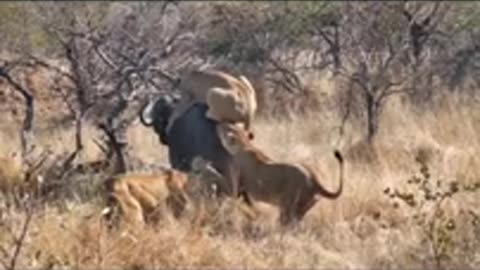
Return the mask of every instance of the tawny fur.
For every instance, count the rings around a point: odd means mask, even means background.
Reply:
[[[183,175],[174,173],[176,172],[168,170],[155,174],[133,174],[116,176],[113,180],[112,196],[118,204],[123,219],[129,224],[141,224],[145,223],[145,219],[153,210],[159,206],[161,202],[165,202],[174,194],[173,190],[182,188],[186,181]]]
[[[224,72],[213,70],[198,70],[191,73],[180,81],[179,89],[182,93],[179,103],[173,112],[169,120],[166,130],[168,132],[176,119],[186,112],[189,107],[196,103],[202,103],[208,105],[207,117],[219,122],[238,123],[242,123],[246,130],[250,130],[251,123],[257,108],[256,94],[254,89],[246,77],[240,76],[238,79]]]
[[[267,156],[259,149],[252,144],[244,130],[236,126],[225,124],[220,124],[217,131],[223,145],[233,156],[233,161],[239,182],[252,199],[272,204],[278,206],[280,211],[280,224],[286,225],[292,222],[301,220],[309,209],[314,205],[319,198],[319,195],[331,199],[336,199],[342,194],[343,188],[343,158],[339,152],[335,150],[335,156],[340,164],[339,187],[335,192],[327,191],[321,184],[317,175],[312,168],[304,165],[276,162]]]
[[[202,178],[206,178],[210,179],[211,183],[213,183],[214,191],[217,192],[216,188],[220,187],[220,185],[225,184],[228,180],[224,177],[217,171],[211,166],[210,162],[199,156],[196,156],[192,161],[192,171],[193,171],[202,175]],[[246,215],[246,217],[252,220],[256,218],[258,212],[249,198],[244,198],[243,203],[238,204],[239,209],[242,213]],[[244,196],[248,196],[248,194],[244,194]],[[229,188],[232,189],[232,187]]]
[[[188,205],[196,208],[195,219],[194,223],[200,222],[203,217],[203,205],[200,201],[200,197],[204,195],[198,193],[206,193],[210,186],[211,182],[195,179],[184,173],[173,169],[167,169],[162,171],[150,174],[146,173],[142,174],[137,173],[117,176],[113,179],[111,195],[120,208],[120,212],[122,220],[131,225],[142,225],[146,223],[148,217],[154,218],[158,218],[158,213],[154,213],[160,207],[165,206],[172,211],[175,217],[179,217]]]

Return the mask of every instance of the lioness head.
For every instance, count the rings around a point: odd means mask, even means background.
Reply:
[[[228,152],[234,154],[240,151],[245,145],[249,145],[252,137],[248,131],[237,125],[223,123],[218,125],[217,130],[219,137],[221,142]]]

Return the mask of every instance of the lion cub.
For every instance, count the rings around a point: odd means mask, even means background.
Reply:
[[[246,191],[254,200],[258,200],[278,206],[280,211],[280,224],[286,225],[292,222],[301,220],[306,213],[316,202],[320,198],[316,195],[324,196],[330,199],[336,199],[342,194],[343,186],[343,159],[340,153],[336,149],[334,153],[340,165],[339,187],[335,192],[328,191],[323,187],[314,171],[308,166],[277,162],[268,157],[260,150],[252,144],[244,130],[236,126],[227,124],[219,124],[217,130],[221,141],[229,153],[233,154],[233,162],[238,175],[238,180]]]
[[[243,123],[246,130],[250,130],[251,122],[257,109],[256,92],[246,77],[242,76],[238,79],[224,72],[212,70],[198,70],[193,72],[181,80],[179,87],[182,93],[180,100],[169,119],[166,129],[168,134],[175,120],[188,110],[194,103],[203,103],[208,105],[207,117],[218,122]]]

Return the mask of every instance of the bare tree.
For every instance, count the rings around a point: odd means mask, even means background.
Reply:
[[[413,11],[409,9],[409,1],[404,1],[402,12],[407,21],[408,25],[408,30],[413,59],[414,66],[418,66],[421,60],[420,58],[425,46],[428,41],[430,37],[436,30],[437,25],[439,24],[446,10],[441,3],[437,2],[433,3],[431,8],[427,14],[422,14],[422,9],[427,5],[417,5]]]
[[[439,38],[446,35],[438,30],[447,13],[450,9],[450,5],[438,2],[432,3],[416,3],[408,1],[404,1],[404,3],[398,5],[398,12],[402,13],[406,23],[404,27],[408,33],[409,51],[406,63],[411,70],[411,75],[410,86],[411,90],[410,95],[411,100],[417,105],[424,104],[432,99],[433,94],[433,89],[432,84],[435,71],[435,61],[441,58],[445,57],[445,53],[441,53],[438,49],[444,46],[445,42],[439,42]]]
[[[348,20],[343,27],[342,32],[347,40],[348,50],[343,50],[348,60],[346,66],[341,68],[340,74],[350,82],[348,91],[357,91],[360,95],[366,117],[366,137],[368,142],[372,142],[378,130],[381,111],[388,97],[408,91],[404,85],[408,78],[408,72],[404,71],[402,62],[408,49],[406,45],[407,37],[403,34],[401,25],[393,19],[394,11],[391,7],[382,3],[371,3],[359,5],[347,4]],[[365,25],[361,29],[353,26],[361,23]],[[387,25],[386,18],[390,19]]]
[[[301,20],[307,32],[311,35],[313,46],[315,53],[320,53],[320,58],[324,61],[317,68],[323,69],[326,66],[330,66],[335,76],[342,65],[341,23],[342,25],[341,4],[334,4],[325,2],[323,3],[319,3],[300,13],[294,13],[295,17]]]
[[[55,37],[69,66],[69,72],[61,72],[61,68],[50,65],[39,57],[34,59],[69,83],[61,87],[55,86],[54,90],[61,95],[75,121],[75,149],[65,162],[67,168],[83,148],[82,127],[87,120],[106,133],[108,139],[107,148],[120,146],[119,140],[125,142],[125,134],[128,127],[136,117],[136,111],[146,98],[155,93],[165,93],[172,89],[178,82],[175,75],[191,63],[192,54],[188,52],[192,36],[191,14],[194,10],[185,5],[180,5],[168,1],[152,3],[120,3],[109,6],[107,14],[104,19],[105,25],[95,21],[91,13],[97,9],[90,9],[90,4],[78,4],[76,11],[67,5],[60,5],[59,12],[65,17],[60,17],[64,24],[46,23],[45,27],[50,34]],[[150,21],[156,21],[156,28],[150,27]],[[46,17],[52,10],[43,10]],[[160,14],[155,10],[160,7]],[[129,167],[123,163],[122,167]]]

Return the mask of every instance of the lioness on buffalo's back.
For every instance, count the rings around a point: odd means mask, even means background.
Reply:
[[[341,155],[338,151],[333,152],[340,165],[339,188],[333,192],[326,190],[319,181],[317,174],[309,167],[295,164],[276,162],[269,158],[259,149],[253,145],[245,131],[237,126],[226,124],[221,124],[217,126],[220,139],[225,147],[233,156],[233,162],[238,174],[239,182],[250,196],[255,200],[263,201],[278,206],[280,211],[280,220],[281,224],[285,225],[297,220],[301,220],[306,213],[316,202],[319,198],[318,195],[332,199],[336,199],[342,194],[343,188],[343,159]]]
[[[174,110],[168,122],[166,130],[169,132],[173,124],[179,116],[186,112],[187,109],[196,103],[202,103],[208,105],[207,117],[218,122],[243,123],[246,130],[250,130],[251,123],[257,108],[257,104],[255,91],[248,79],[242,76],[238,79],[224,72],[213,70],[197,70],[192,72],[181,80],[179,86],[181,93],[181,97],[179,103]]]

